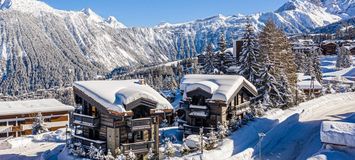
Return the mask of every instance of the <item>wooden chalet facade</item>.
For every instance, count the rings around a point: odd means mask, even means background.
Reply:
[[[227,123],[232,117],[236,117],[242,119],[246,112],[250,109],[249,102],[250,98],[257,95],[257,91],[255,87],[242,76],[230,75],[195,75],[186,75],[181,82],[180,89],[184,91],[183,100],[177,114],[187,123],[183,125],[185,135],[195,134],[199,134],[199,128],[204,127],[204,132],[208,132],[216,129],[218,122],[223,123]]]
[[[338,44],[335,42],[333,42],[329,41],[331,42],[326,41],[326,42],[321,43],[321,48],[324,56],[325,55],[335,55],[337,54],[337,50]]]
[[[158,155],[159,139],[159,123],[162,115],[172,114],[172,107],[169,102],[153,89],[147,85],[141,84],[139,80],[123,80],[119,81],[89,81],[75,82],[73,86],[76,106],[82,108],[74,113],[72,122],[75,127],[75,135],[73,135],[73,142],[79,142],[87,149],[91,143],[96,147],[100,147],[106,151],[109,149],[113,154],[115,149],[120,148],[123,154],[127,154],[131,151],[135,153],[139,159],[144,159],[150,148]]]
[[[51,131],[54,131],[60,128],[63,128],[67,126],[69,122],[69,115],[74,109],[74,107],[65,105],[54,99],[40,99],[38,100],[14,101],[6,101],[0,102],[0,138],[15,137],[32,134],[32,126],[36,117],[40,112],[44,119],[46,128]]]

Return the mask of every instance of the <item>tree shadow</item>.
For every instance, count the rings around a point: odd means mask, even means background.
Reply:
[[[274,128],[267,132],[261,144],[261,153],[262,159],[281,159],[279,160],[288,159],[306,159],[310,157],[316,153],[322,148],[322,144],[320,140],[320,130],[321,122],[327,119],[301,122],[299,120],[299,114],[294,114],[278,125]],[[343,114],[335,115],[333,116],[342,120],[338,121],[348,121],[355,122],[355,116],[354,112],[350,112]],[[254,151],[253,155],[255,159],[259,159],[259,153],[260,149],[259,144],[253,147]],[[353,115],[350,117],[348,116]]]

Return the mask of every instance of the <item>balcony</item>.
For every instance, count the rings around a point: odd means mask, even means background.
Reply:
[[[87,115],[77,113],[73,113],[74,120],[73,123],[79,125],[81,125],[89,127],[98,127],[99,125],[99,118]]]
[[[188,135],[195,134],[199,134],[200,132],[200,128],[202,127],[198,126],[192,126],[184,124],[183,126],[184,128],[184,134]],[[215,128],[209,127],[203,127],[203,133],[205,134],[209,133],[213,130],[217,130]]]
[[[91,139],[77,135],[72,135],[72,142],[75,143],[81,143],[85,149],[89,149],[89,148],[91,145],[91,143],[97,148],[101,147],[103,150],[106,150],[106,141],[96,140]]]
[[[151,129],[152,119],[152,118],[148,117],[150,118],[143,118],[135,119],[131,119],[127,121],[127,126],[131,128],[132,131],[143,130]]]
[[[147,141],[145,142],[128,143],[124,143],[120,145],[122,145],[122,151],[124,154],[128,154],[130,151],[131,149],[132,151],[133,152],[137,154],[138,153],[147,153],[154,143],[154,141]]]

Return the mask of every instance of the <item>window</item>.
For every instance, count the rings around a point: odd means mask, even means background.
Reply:
[[[192,96],[192,100],[191,104],[194,105],[199,105],[203,106],[206,105],[205,100],[206,102],[206,98],[204,96],[196,95],[194,96]]]
[[[143,131],[136,131],[135,134],[135,139],[136,143],[138,141],[143,141],[144,140]]]

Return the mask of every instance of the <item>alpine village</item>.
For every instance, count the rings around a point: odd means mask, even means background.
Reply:
[[[180,24],[164,24],[151,28],[127,28],[112,16],[105,20],[90,9],[85,9],[79,12],[54,9],[43,1],[31,0],[0,0],[0,69],[0,160],[36,159],[47,160],[65,159],[122,160],[238,160],[287,159],[327,160],[352,159],[355,155],[355,14],[354,0],[333,0],[331,4],[340,6],[339,13],[332,12],[329,0],[291,0],[274,12],[248,15],[218,16]],[[299,16],[308,15],[299,23],[294,19],[303,7],[307,7]],[[322,25],[307,28],[305,24],[317,24],[322,20]],[[60,30],[61,26],[67,29],[70,36]],[[45,34],[47,40],[43,39],[35,34]],[[78,56],[74,43],[81,48]],[[111,43],[115,43],[114,49],[109,53]],[[25,28],[31,23],[30,32]],[[42,60],[31,58],[39,55]],[[118,61],[111,68],[112,61]],[[7,23],[17,23],[12,27]],[[278,16],[265,16],[272,13]],[[342,17],[335,21],[334,16]],[[52,42],[57,46],[51,49]],[[346,4],[348,10],[342,10]],[[314,18],[318,13],[321,18]],[[87,27],[85,32],[80,30]],[[97,39],[91,40],[92,35]]]

